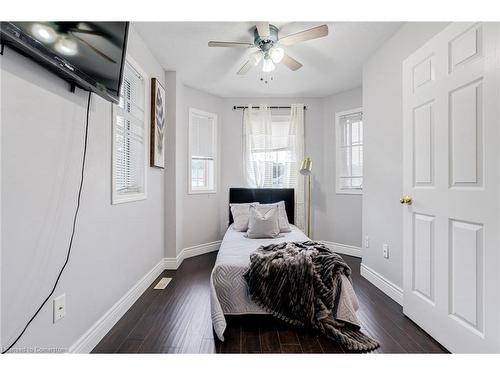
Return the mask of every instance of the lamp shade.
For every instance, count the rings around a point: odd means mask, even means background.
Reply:
[[[274,70],[275,68],[275,66],[273,62],[270,58],[265,58],[263,64],[262,71],[265,72],[270,72]]]
[[[310,158],[305,158],[302,163],[300,170],[300,173],[303,175],[309,175],[311,174],[312,166],[312,162]]]

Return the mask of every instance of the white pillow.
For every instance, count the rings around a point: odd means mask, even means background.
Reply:
[[[230,204],[231,211],[233,219],[233,229],[237,231],[247,231],[250,213],[250,204],[258,204],[258,202],[254,202],[252,203],[234,203]]]
[[[284,201],[280,201],[280,202],[269,204],[259,204],[259,206],[271,206],[273,207],[277,205],[278,207],[278,211],[280,232],[291,232],[291,228],[288,219],[285,207],[285,203]]]
[[[249,238],[274,238],[279,236],[280,230],[278,216],[278,205],[257,205],[250,205],[250,216],[248,226],[248,230],[246,236]]]

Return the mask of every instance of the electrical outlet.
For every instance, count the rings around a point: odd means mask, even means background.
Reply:
[[[65,316],[65,294],[62,294],[54,299],[53,302],[53,323],[55,323],[61,319]]]
[[[385,259],[389,259],[389,248],[388,244],[383,244],[383,256]]]
[[[370,246],[370,241],[368,236],[366,236],[365,239],[365,248],[369,248]]]

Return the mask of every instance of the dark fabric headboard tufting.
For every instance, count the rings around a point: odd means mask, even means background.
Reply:
[[[229,188],[229,203],[249,203],[253,202],[266,203],[275,203],[280,201],[284,201],[287,214],[290,224],[294,224],[294,214],[295,210],[294,203],[294,188]],[[233,223],[233,218],[229,207],[229,224]]]

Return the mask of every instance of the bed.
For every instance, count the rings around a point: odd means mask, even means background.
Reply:
[[[268,314],[251,300],[246,282],[243,277],[244,273],[248,270],[250,263],[250,254],[262,245],[285,242],[305,241],[310,240],[300,229],[294,226],[294,189],[257,189],[231,188],[229,203],[247,203],[251,202],[272,203],[283,200],[291,227],[291,232],[281,233],[278,238],[268,239],[250,239],[245,237],[243,232],[235,231],[232,227],[233,223],[231,212],[229,212],[229,226],[222,241],[210,279],[211,291],[211,314],[214,331],[220,340],[224,341],[224,333],[227,323],[224,315]],[[358,307],[358,302],[350,282],[344,282],[342,287],[339,307],[337,313],[337,319],[359,326],[359,322],[356,315]]]

